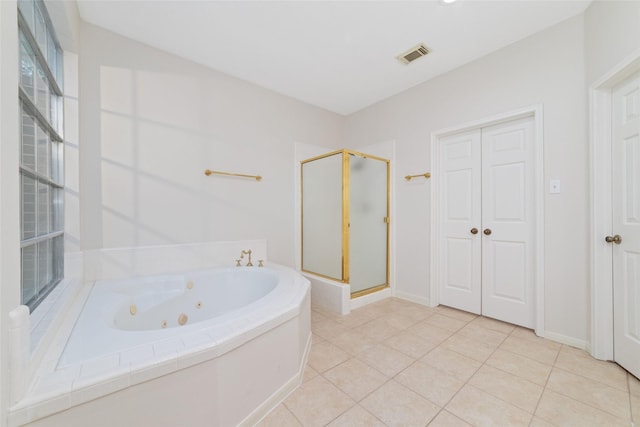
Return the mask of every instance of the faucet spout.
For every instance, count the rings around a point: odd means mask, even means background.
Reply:
[[[250,249],[248,250],[242,250],[240,258],[243,259],[244,257],[244,255],[248,255],[248,262],[245,266],[249,267],[253,266],[251,259],[252,250]]]

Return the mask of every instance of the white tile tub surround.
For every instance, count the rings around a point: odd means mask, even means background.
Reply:
[[[304,272],[303,274],[311,283],[311,293],[314,305],[345,315],[349,314],[351,309],[350,298],[350,285],[343,283],[309,273]]]
[[[27,372],[28,368],[28,357],[30,345],[28,332],[30,328],[29,308],[23,305],[16,308],[9,313],[9,341],[11,354],[10,355],[9,377],[10,389],[11,394],[10,399],[11,403],[15,403],[24,395],[28,376]]]
[[[67,313],[83,286],[83,252],[65,253],[64,266],[64,278],[30,315],[30,349],[31,355],[30,370],[32,374],[33,367],[39,365],[39,362],[59,329],[64,317],[59,314]]]
[[[233,266],[243,250],[252,250],[252,261],[254,266],[258,266],[258,260],[267,260],[267,241],[262,239],[222,242],[209,242],[188,244],[110,249],[92,250],[84,252],[84,279],[86,283],[104,279],[115,279],[175,273],[217,266]],[[245,266],[248,260],[246,255],[240,262]]]
[[[257,421],[299,384],[311,339],[309,319],[310,284],[301,275],[285,267],[272,266],[287,271],[296,281],[297,287],[278,303],[257,307],[241,319],[189,330],[187,334],[169,337],[159,341],[143,343],[105,356],[64,366],[58,363],[72,328],[94,284],[84,286],[53,343],[49,347],[23,397],[10,410],[9,425],[87,425],[96,422],[95,407],[104,414],[105,425],[119,425],[137,418],[139,423],[151,416],[159,426],[187,411],[187,418],[194,422],[206,412],[207,418],[221,425]],[[185,264],[192,268],[210,267],[214,265],[235,265],[241,250],[252,249],[252,260],[257,269],[257,259],[266,259],[266,242],[262,240],[95,251],[85,254],[85,277],[117,278],[126,274],[134,275],[185,271]],[[149,415],[144,405],[121,410],[123,402],[146,402],[155,395],[159,402],[168,394],[153,387],[156,382],[175,388],[179,395],[164,404],[154,404],[154,408],[167,408]],[[244,403],[238,404],[221,397],[219,404],[209,403],[206,410],[193,407],[194,392],[215,396],[227,386]],[[194,377],[191,393],[181,381],[187,377]],[[234,365],[233,372],[242,380],[221,369]],[[242,385],[252,388],[250,400],[242,398],[248,391]],[[256,372],[246,365],[265,366]],[[199,381],[208,374],[208,381]],[[178,260],[189,261],[180,265]]]
[[[343,315],[347,315],[353,310],[384,299],[392,296],[392,288],[390,287],[356,298],[352,299],[350,292],[350,285],[315,275],[304,271],[303,275],[311,282],[311,293],[314,305]]]

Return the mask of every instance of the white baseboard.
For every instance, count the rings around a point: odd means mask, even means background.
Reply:
[[[393,295],[398,298],[419,304],[431,307],[428,298],[422,297],[396,290]]]
[[[553,332],[545,331],[543,335],[544,338],[563,344],[583,350],[587,350],[588,346],[587,341],[578,339],[576,338]]]

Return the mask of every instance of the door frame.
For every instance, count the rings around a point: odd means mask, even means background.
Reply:
[[[544,200],[543,129],[543,107],[541,103],[532,106],[465,123],[435,131],[431,133],[431,190],[430,267],[429,305],[435,308],[439,303],[439,269],[434,267],[440,265],[441,244],[434,236],[436,231],[440,228],[441,220],[439,214],[440,192],[440,139],[451,134],[478,129],[526,117],[532,116],[534,121],[534,166],[536,179],[534,192],[536,237],[535,242],[535,277],[534,281],[535,289],[535,331],[537,335],[544,336]]]
[[[587,349],[596,359],[613,360],[614,356],[613,327],[613,283],[612,248],[610,244],[605,243],[603,237],[611,234],[613,221],[611,208],[612,202],[612,177],[611,154],[612,142],[611,138],[612,126],[612,87],[640,70],[640,50],[636,50],[589,87],[589,131],[591,204],[590,208],[591,218],[590,258],[591,264],[590,276],[591,298],[591,341]]]

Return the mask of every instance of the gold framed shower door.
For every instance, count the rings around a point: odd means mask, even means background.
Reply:
[[[352,298],[378,291],[389,286],[389,258],[390,236],[390,160],[360,152],[344,149],[330,152],[301,161],[300,176],[300,184],[301,215],[300,219],[301,233],[301,263],[302,271],[345,284],[351,284],[351,258],[350,254],[351,246],[351,200],[350,196],[351,184],[351,157],[356,156],[362,158],[385,162],[386,166],[386,214],[381,220],[386,224],[385,249],[385,274],[384,283],[375,283],[365,289],[350,293]],[[341,226],[341,270],[338,278],[328,274],[305,267],[305,213],[304,209],[305,201],[305,185],[304,168],[305,164],[337,155],[341,156]]]

